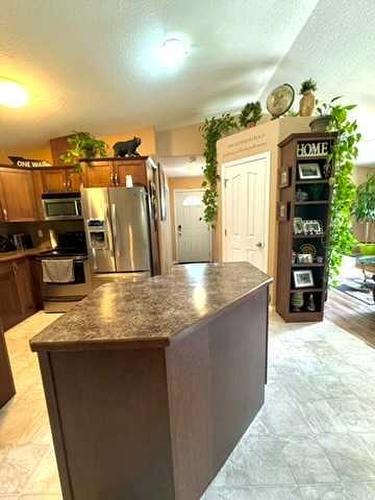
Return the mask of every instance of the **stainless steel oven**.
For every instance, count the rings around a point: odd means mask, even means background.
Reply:
[[[68,193],[46,193],[42,195],[42,199],[44,211],[45,220],[55,220],[78,219],[82,219],[81,206],[81,196],[79,192],[70,192]]]

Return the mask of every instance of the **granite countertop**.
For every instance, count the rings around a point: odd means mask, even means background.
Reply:
[[[4,252],[0,253],[0,262],[4,262],[9,261],[25,258],[31,256],[35,256],[51,250],[51,248],[30,248],[32,249],[21,250],[17,250],[9,252]]]
[[[168,344],[172,337],[204,321],[249,294],[272,281],[270,277],[248,263],[225,263],[223,264],[192,264],[176,266],[170,274],[132,282],[121,280],[100,286],[93,293],[31,340],[30,344],[33,351],[91,347],[95,344],[105,344],[152,341],[157,344]]]

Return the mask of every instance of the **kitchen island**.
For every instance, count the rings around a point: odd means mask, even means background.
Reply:
[[[267,359],[269,277],[248,263],[194,264],[178,266],[169,274],[131,283],[121,280],[103,286],[31,340],[31,349],[38,352],[64,500],[198,500],[223,464],[263,404]]]

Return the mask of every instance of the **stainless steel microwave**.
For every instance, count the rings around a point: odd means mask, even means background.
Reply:
[[[78,219],[82,219],[81,204],[81,196],[79,192],[71,192],[67,193],[46,193],[42,195],[42,199],[44,214],[46,220],[55,220]]]

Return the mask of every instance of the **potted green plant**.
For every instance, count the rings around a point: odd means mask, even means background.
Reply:
[[[370,174],[365,182],[361,184],[357,187],[356,194],[356,199],[354,207],[354,214],[356,221],[365,224],[365,243],[368,243],[370,226],[375,223],[375,174]]]
[[[331,113],[335,102],[343,96],[336,96],[328,103],[323,103],[317,107],[318,117],[313,120],[309,125],[312,132],[326,132],[329,127],[331,119]]]
[[[80,165],[80,158],[88,158],[92,159],[98,157],[106,157],[108,146],[103,140],[97,139],[89,132],[84,132],[74,131],[74,133],[67,141],[70,147],[59,157],[64,163],[73,165],[78,169]]]
[[[262,115],[262,110],[261,105],[259,101],[255,102],[247,103],[242,110],[239,116],[239,121],[240,125],[244,128],[250,127],[254,127],[259,120],[261,119]]]
[[[300,91],[300,95],[302,95],[299,106],[299,116],[311,116],[314,110],[315,104],[315,98],[314,93],[317,88],[317,84],[314,80],[310,78],[310,79],[303,81],[301,85]]]

